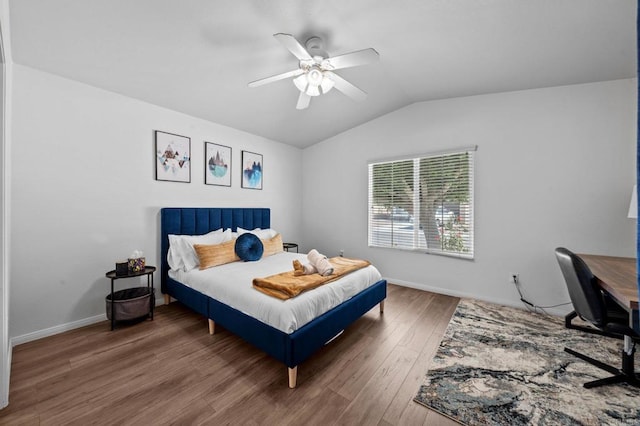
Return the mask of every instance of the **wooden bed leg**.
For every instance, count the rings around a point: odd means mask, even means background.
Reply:
[[[164,304],[166,305],[170,304],[171,297],[169,296],[171,295],[165,294],[164,295]]]
[[[208,319],[209,334],[212,335],[216,334],[215,333],[215,323],[212,319]]]
[[[288,368],[288,372],[289,388],[290,388],[292,389],[296,387],[297,381],[297,366],[292,368]]]
[[[379,305],[380,305],[380,314],[383,314],[384,312],[384,310],[385,300],[382,300]]]

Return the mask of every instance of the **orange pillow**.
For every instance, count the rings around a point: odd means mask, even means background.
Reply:
[[[241,260],[235,253],[235,238],[233,240],[214,245],[206,245],[194,244],[194,248],[199,259],[200,265],[199,269],[201,270],[216,266]]]
[[[264,249],[263,253],[263,257],[269,256],[274,254],[279,253],[284,251],[283,246],[282,238],[280,234],[276,234],[273,238],[269,239],[263,239],[262,241]]]

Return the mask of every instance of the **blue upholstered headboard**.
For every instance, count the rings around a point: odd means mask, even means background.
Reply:
[[[169,268],[166,258],[169,246],[168,235],[173,234],[201,235],[220,228],[230,228],[235,232],[238,226],[245,229],[264,228],[270,228],[270,209],[266,208],[162,208],[161,213],[161,286],[163,293],[167,279]]]

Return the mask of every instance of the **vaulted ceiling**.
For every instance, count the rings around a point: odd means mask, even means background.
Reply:
[[[12,52],[15,62],[298,147],[308,146],[414,102],[498,92],[636,77],[636,0],[285,0],[9,0]],[[336,72],[369,94],[365,101],[357,103],[335,90],[313,99],[307,110],[295,109],[299,92],[289,79],[256,88],[246,86],[251,81],[298,68],[298,60],[271,35],[282,32],[292,34],[303,43],[311,36],[320,36],[331,56],[371,47],[380,53],[380,62]]]

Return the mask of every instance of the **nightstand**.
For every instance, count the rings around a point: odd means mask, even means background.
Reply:
[[[111,330],[114,330],[116,321],[133,319],[148,315],[153,321],[153,311],[155,304],[153,274],[157,268],[153,266],[146,266],[143,271],[135,272],[130,272],[125,275],[117,275],[115,270],[110,271],[105,274],[111,281],[111,293],[106,297],[107,313],[108,319],[111,319]],[[134,287],[114,292],[114,281],[118,279],[139,277],[147,275],[147,287]],[[115,308],[118,303],[118,309]]]
[[[294,248],[296,249],[296,253],[298,253],[298,244],[296,243],[290,243],[286,242],[284,243],[283,244],[283,249],[289,252],[291,248],[292,249]]]

